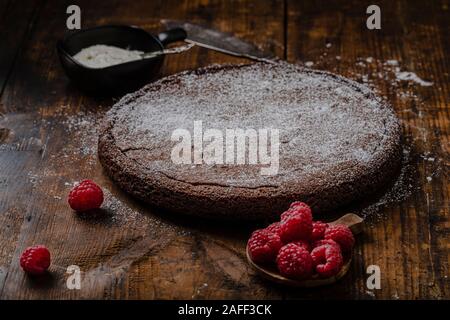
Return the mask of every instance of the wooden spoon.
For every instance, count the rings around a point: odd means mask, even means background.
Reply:
[[[252,261],[247,246],[246,253],[247,259],[249,263],[255,270],[258,274],[267,279],[276,283],[296,287],[315,287],[327,285],[334,283],[343,277],[349,269],[351,264],[351,257],[345,261],[339,273],[332,277],[326,278],[320,278],[318,277],[300,281],[287,278],[281,275],[275,267],[258,265]],[[336,220],[328,223],[330,225],[342,224],[348,226],[355,235],[362,231],[364,223],[363,219],[357,215],[352,213],[349,213]]]

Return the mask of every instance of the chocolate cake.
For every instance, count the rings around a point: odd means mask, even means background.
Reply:
[[[274,217],[286,209],[293,200],[300,200],[312,204],[315,213],[326,213],[370,195],[390,181],[399,167],[401,158],[401,132],[399,122],[391,108],[366,87],[345,78],[330,73],[312,70],[283,62],[275,64],[263,64],[215,66],[180,73],[164,78],[122,98],[106,115],[99,137],[99,158],[106,171],[115,182],[128,193],[157,207],[185,214],[224,219],[242,219],[249,220]],[[267,137],[268,151],[279,142],[279,166],[275,173],[263,174],[262,168],[268,167],[267,162],[250,162],[250,138],[245,142],[248,149],[245,163],[221,161],[206,163],[193,154],[185,158],[192,162],[179,163],[173,160],[174,149],[181,141],[174,141],[173,136],[178,128],[195,135],[193,128],[201,122],[203,135],[208,129],[215,129],[217,134],[223,131],[224,153],[230,151],[225,143],[226,129],[253,129],[258,133],[264,128],[275,137],[278,129],[278,140]],[[205,156],[207,143],[204,139],[200,156]]]

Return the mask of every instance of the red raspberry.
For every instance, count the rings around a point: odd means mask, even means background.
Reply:
[[[264,229],[267,231],[273,233],[279,234],[280,226],[280,222],[275,222],[269,225],[269,226]]]
[[[23,269],[25,271],[30,274],[35,275],[39,275],[44,274],[49,267],[51,259],[49,250],[45,246],[41,245],[37,245],[32,247],[28,247],[22,254],[20,258],[20,265]]]
[[[311,276],[313,268],[313,261],[309,252],[303,247],[293,243],[289,243],[281,248],[279,252],[276,260],[278,269],[280,274],[288,278],[300,280],[305,279]]]
[[[299,241],[290,242],[292,243],[300,246],[307,250],[309,253],[311,250],[311,246],[309,242],[302,240],[297,240]]]
[[[260,229],[253,232],[247,244],[249,251],[251,259],[256,263],[263,263],[274,262],[278,252],[283,245],[278,234],[270,232],[264,229]]]
[[[312,249],[311,256],[317,273],[320,277],[327,278],[335,275],[341,270],[343,263],[343,258],[339,246],[327,244],[325,244]]]
[[[293,215],[294,215],[298,212],[303,210],[305,211],[309,211],[311,214],[311,210],[310,208],[307,204],[302,202],[296,201],[291,204],[289,209],[283,213],[281,215],[281,219],[282,221]]]
[[[328,225],[329,224],[320,221],[316,221],[314,222],[313,223],[313,228],[311,238],[314,241],[323,239],[325,230],[327,229]]]
[[[324,234],[324,239],[329,239],[333,240],[339,244],[343,253],[350,253],[354,245],[355,241],[354,237],[351,230],[347,226],[343,225],[332,225],[334,226],[329,226],[326,230]]]
[[[280,236],[283,242],[287,243],[298,240],[305,240],[309,241],[311,237],[312,227],[312,217],[311,210],[306,207],[295,207],[290,214],[285,214],[284,218],[281,222],[280,229]]]
[[[84,180],[77,185],[69,192],[68,202],[70,206],[73,210],[80,211],[85,211],[99,208],[103,201],[103,193],[100,187],[91,180]]]

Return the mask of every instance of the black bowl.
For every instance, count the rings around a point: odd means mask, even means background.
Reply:
[[[145,52],[150,52],[163,50],[165,44],[186,39],[186,32],[179,28],[169,30],[161,33],[156,37],[137,27],[120,25],[109,25],[86,29],[67,35],[64,39],[57,42],[57,50],[63,69],[74,84],[81,89],[95,95],[115,95],[134,90],[154,79],[158,76],[164,60],[164,55],[124,63],[103,68],[90,68],[76,61],[73,56],[86,47],[99,44],[109,45],[131,50],[137,50]]]

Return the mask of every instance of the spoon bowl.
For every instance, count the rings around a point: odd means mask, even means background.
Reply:
[[[351,256],[344,261],[344,264],[337,275],[327,278],[312,277],[312,279],[300,280],[289,279],[281,275],[278,271],[275,266],[267,266],[259,265],[251,260],[248,247],[246,249],[246,256],[249,263],[258,274],[264,278],[273,282],[284,285],[294,287],[303,287],[307,288],[328,285],[336,282],[346,275],[346,274],[350,268],[352,259]],[[349,227],[354,235],[358,234],[362,231],[364,222],[362,218],[357,215],[352,213],[349,213],[334,221],[327,224],[334,225],[342,224]]]
[[[142,29],[134,26],[118,25],[107,25],[82,30],[67,34],[64,39],[57,41],[57,52],[63,68],[70,80],[78,87],[84,91],[94,95],[106,95],[110,96],[117,95],[132,91],[154,79],[159,75],[164,59],[165,45],[173,42],[185,40],[186,32],[179,28],[166,31],[154,36]],[[113,46],[125,49],[142,51],[147,53],[158,52],[158,54],[146,56],[141,59],[101,68],[91,68],[78,62],[72,57],[85,48],[98,44]]]

